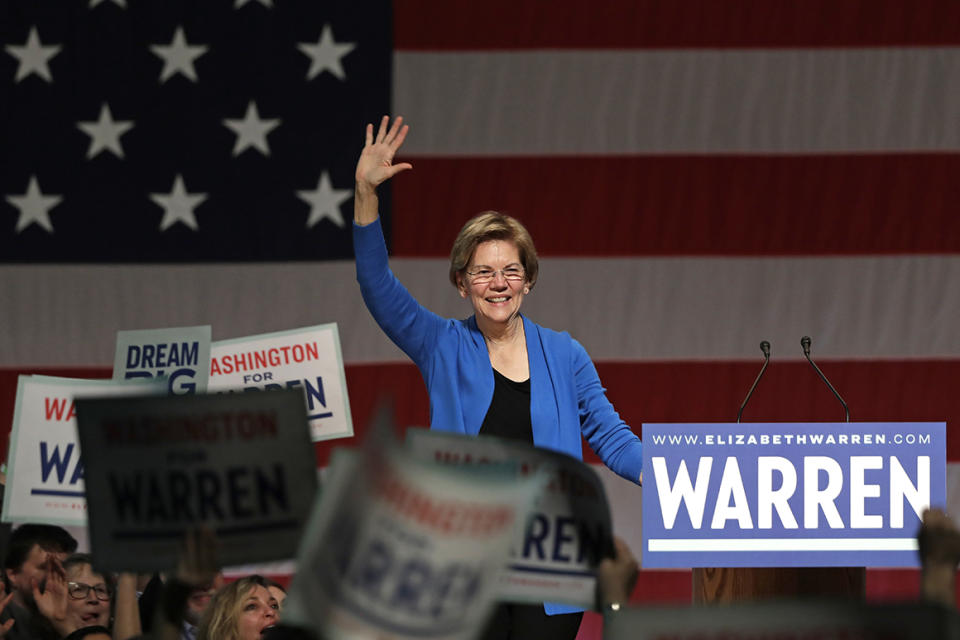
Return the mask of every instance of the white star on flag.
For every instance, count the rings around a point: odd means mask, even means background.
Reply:
[[[126,9],[126,0],[109,0],[113,3],[122,8]],[[89,8],[93,8],[105,1],[103,0],[90,0]]]
[[[340,228],[344,228],[344,220],[339,207],[352,196],[352,189],[333,189],[328,172],[322,172],[315,190],[311,191],[297,191],[297,196],[302,200],[311,205],[311,210],[305,228],[311,228],[324,218],[328,218]]]
[[[261,119],[255,101],[250,101],[245,115],[242,120],[232,119],[223,119],[223,124],[237,134],[237,139],[233,151],[233,156],[236,157],[248,147],[253,147],[266,156],[270,156],[270,150],[266,138],[268,133],[281,124],[281,119]]]
[[[328,71],[340,80],[346,80],[346,75],[341,64],[341,58],[349,53],[356,47],[356,43],[337,43],[334,39],[332,29],[329,24],[325,24],[317,44],[307,43],[298,43],[297,48],[311,59],[311,64],[307,74],[307,80],[311,80],[324,71]]]
[[[198,206],[208,198],[206,193],[188,194],[182,176],[177,174],[170,194],[150,194],[150,199],[164,209],[164,214],[160,224],[160,230],[164,231],[176,223],[180,222],[197,232],[198,226],[193,209]]]
[[[104,103],[101,108],[98,122],[78,122],[78,128],[91,137],[90,145],[87,154],[88,159],[92,158],[102,151],[109,150],[120,158],[125,157],[120,142],[120,137],[134,126],[133,121],[114,121],[108,105]]]
[[[49,215],[49,210],[57,205],[62,201],[62,197],[57,195],[44,196],[41,192],[35,175],[31,175],[26,193],[20,196],[6,196],[6,200],[20,211],[15,230],[18,233],[34,222],[52,234],[54,230]]]
[[[178,26],[169,45],[153,45],[149,48],[154,54],[163,59],[164,63],[159,82],[163,83],[176,73],[180,73],[194,82],[199,81],[194,67],[194,60],[206,53],[209,47],[205,45],[190,45],[186,40],[183,28]]]
[[[26,43],[22,46],[8,45],[5,48],[8,53],[18,59],[19,64],[15,79],[17,83],[31,73],[35,73],[48,82],[53,82],[52,77],[48,64],[49,60],[61,50],[61,45],[43,45],[39,38],[36,27],[31,27]]]
[[[247,4],[251,0],[236,0],[234,7],[236,9],[240,8]],[[272,8],[273,6],[272,0],[258,0],[256,1],[268,8]]]

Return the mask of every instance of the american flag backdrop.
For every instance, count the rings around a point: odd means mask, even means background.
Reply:
[[[0,0],[0,418],[10,421],[17,375],[25,371],[108,377],[116,330],[212,324],[216,340],[328,322],[339,323],[355,429],[361,435],[378,397],[392,396],[400,424],[427,424],[427,399],[419,373],[369,319],[355,284],[350,235],[353,169],[366,124],[386,113],[402,114],[412,128],[400,156],[415,165],[385,190],[381,200],[395,272],[424,305],[443,315],[461,317],[470,313],[446,280],[446,256],[459,226],[480,210],[500,209],[525,221],[541,252],[541,277],[523,311],[544,326],[570,331],[590,351],[614,405],[638,433],[642,422],[731,421],[761,363],[760,340],[772,342],[772,364],[744,415],[744,421],[842,420],[843,410],[801,356],[800,336],[813,337],[813,355],[848,403],[854,420],[947,420],[949,435],[960,418],[960,7],[954,0],[611,0],[595,3],[489,0],[482,3],[406,0],[334,3],[309,0],[75,0],[52,2]],[[643,572],[635,597],[648,602],[689,602],[690,572]],[[870,570],[867,583],[870,598],[916,597],[919,582],[915,571]],[[626,499],[614,502],[617,526],[638,526],[640,510]],[[960,438],[948,436],[948,460],[960,462]],[[951,464],[947,483],[960,487],[959,468]],[[321,465],[336,442],[317,445]],[[960,491],[950,491],[954,514],[960,514]],[[596,634],[596,621],[588,619],[581,636]]]

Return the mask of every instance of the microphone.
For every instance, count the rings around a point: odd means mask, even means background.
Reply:
[[[760,342],[760,348],[764,357],[764,362],[761,369],[758,374],[739,409],[737,416],[737,423],[741,423],[741,416],[744,409],[752,395],[758,383],[765,371],[769,363],[770,355],[770,343],[765,340]]]
[[[801,345],[805,356],[807,360],[844,408],[846,422],[850,422],[850,414],[847,404],[829,381],[824,374],[811,358],[810,353],[810,349],[812,342],[810,336],[803,336],[801,339]]]

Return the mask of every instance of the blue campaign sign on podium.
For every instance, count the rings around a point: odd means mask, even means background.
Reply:
[[[643,567],[752,567],[859,566],[907,567],[919,565],[916,536],[925,507],[946,505],[946,425],[942,422],[762,423],[644,424]]]

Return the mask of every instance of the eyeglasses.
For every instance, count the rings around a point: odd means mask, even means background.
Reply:
[[[494,280],[498,273],[502,275],[507,282],[518,282],[524,280],[525,274],[523,267],[519,265],[510,265],[498,271],[485,266],[480,266],[466,272],[473,284],[486,284]]]
[[[105,584],[91,585],[71,581],[67,583],[68,592],[71,598],[76,599],[82,599],[86,598],[91,590],[93,590],[97,599],[101,601],[109,601],[112,595],[110,590]]]

